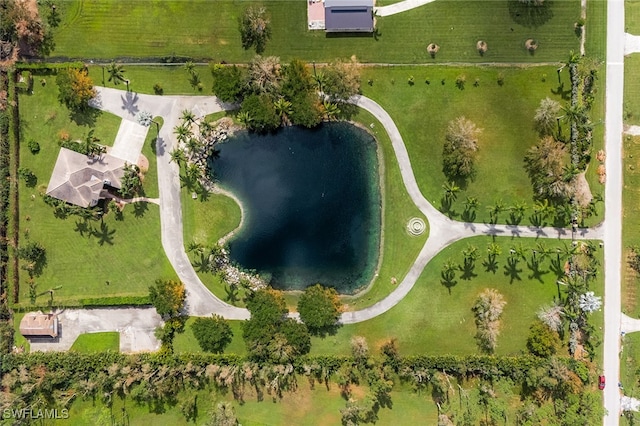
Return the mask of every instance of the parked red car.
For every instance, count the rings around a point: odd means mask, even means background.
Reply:
[[[606,380],[605,382],[605,377],[604,375],[600,375],[598,381],[598,387],[601,391],[602,390],[605,388]]]

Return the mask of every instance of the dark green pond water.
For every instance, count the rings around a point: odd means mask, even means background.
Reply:
[[[271,283],[273,287],[285,290],[301,289],[316,283],[334,287],[341,293],[351,293],[368,284],[372,278],[379,256],[381,208],[376,142],[367,132],[347,123],[330,123],[313,130],[294,127],[284,129],[273,135],[258,135],[241,132],[218,147],[221,155],[212,162],[215,177],[222,186],[236,195],[242,202],[245,214],[243,227],[229,243],[231,259],[243,267],[272,277]]]

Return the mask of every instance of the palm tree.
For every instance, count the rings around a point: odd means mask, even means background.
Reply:
[[[186,157],[184,152],[181,148],[177,148],[170,152],[170,162],[173,162],[177,163],[179,167],[180,166],[186,161]]]
[[[122,65],[113,62],[107,67],[107,71],[109,75],[108,81],[111,82],[112,80],[115,86],[126,80],[124,76],[125,71]]]
[[[280,97],[274,102],[274,106],[276,113],[281,119],[284,122],[288,122],[288,117],[292,112],[292,103],[284,98]]]
[[[540,105],[536,111],[534,118],[539,133],[543,135],[551,135],[557,126],[558,119],[560,116],[561,106],[558,102],[547,97],[540,102]]]
[[[182,119],[184,123],[192,124],[195,123],[196,118],[194,113],[190,110],[186,109],[181,112],[181,119]]]
[[[567,165],[563,167],[563,180],[568,183],[572,182],[575,178],[580,172],[579,168],[572,162]]]
[[[340,113],[341,112],[336,103],[331,102],[327,100],[324,100],[323,104],[323,108],[325,117],[328,121],[332,121],[335,120]]]
[[[186,142],[186,140],[190,138],[192,135],[191,129],[183,123],[183,124],[179,125],[174,128],[174,132],[177,136],[177,140],[180,142]]]
[[[184,64],[184,69],[188,71],[190,74],[194,72],[195,68],[195,64],[191,61],[189,61]]]
[[[460,187],[455,184],[455,182],[445,182],[442,186],[443,191],[444,189],[444,200],[449,204],[450,204],[457,199],[457,194],[460,190]]]
[[[253,119],[247,111],[241,111],[237,114],[236,119],[239,123],[244,125],[247,126],[253,121]]]
[[[99,154],[106,152],[106,148],[97,143],[101,140],[94,136],[94,129],[91,129],[82,143],[82,148],[83,152],[87,155],[92,157]]]
[[[505,210],[505,206],[502,200],[498,200],[493,206],[486,206],[489,211],[490,218],[490,222],[491,224],[495,224],[497,223],[499,214],[503,212]]]
[[[475,210],[478,206],[479,203],[477,198],[473,197],[467,197],[464,202],[464,206],[465,210],[471,211]]]
[[[510,215],[511,220],[513,223],[512,224],[516,225],[520,223],[520,222],[524,216],[527,206],[525,205],[527,204],[522,201],[516,201],[516,203],[512,206],[509,209],[511,213]]]

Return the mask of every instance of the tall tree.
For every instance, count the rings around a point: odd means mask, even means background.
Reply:
[[[185,287],[182,282],[173,280],[165,280],[157,279],[155,284],[149,287],[150,296],[151,302],[155,307],[159,315],[166,319],[178,316],[183,308],[186,297]]]
[[[301,319],[307,326],[311,333],[321,335],[329,331],[334,328],[339,318],[342,311],[342,304],[335,289],[323,287],[322,285],[317,284],[306,288],[298,303],[298,310]]]
[[[88,110],[89,106],[88,102],[96,96],[93,80],[88,76],[88,70],[84,69],[71,68],[59,71],[56,81],[59,89],[58,100],[70,110],[75,112]]]
[[[109,76],[108,81],[111,82],[113,81],[114,85],[118,85],[126,80],[124,76],[125,70],[122,64],[116,64],[115,62],[111,62],[107,68],[107,72]]]
[[[451,181],[464,181],[473,177],[475,173],[475,161],[478,149],[478,140],[481,130],[474,123],[463,116],[449,122],[445,137],[445,142],[443,148],[443,172]]]
[[[558,102],[547,97],[541,101],[539,106],[536,110],[534,118],[537,129],[541,135],[552,135],[557,128],[557,120],[560,118],[561,106]]]
[[[232,340],[233,333],[227,321],[220,316],[215,314],[210,318],[197,318],[191,326],[194,335],[202,350],[214,353],[222,353],[226,347]]]

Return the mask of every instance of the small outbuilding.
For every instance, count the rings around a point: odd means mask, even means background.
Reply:
[[[325,32],[355,32],[370,33],[374,31],[373,0],[324,0],[325,12]]]
[[[20,322],[20,333],[26,337],[44,337],[46,336],[54,338],[58,336],[58,317],[54,314],[45,314],[38,312],[33,312],[31,313],[27,313]]]

